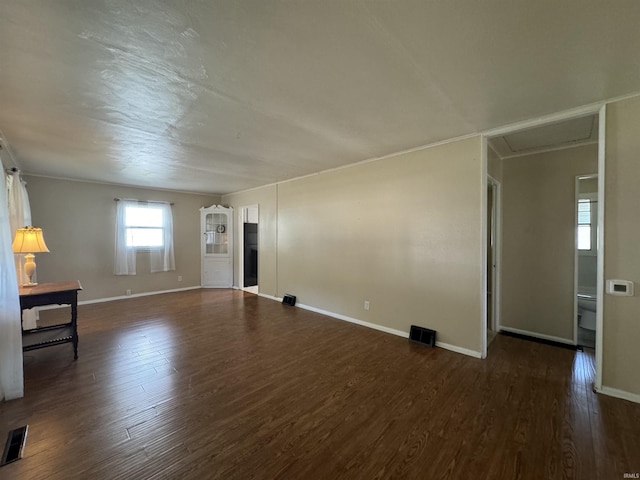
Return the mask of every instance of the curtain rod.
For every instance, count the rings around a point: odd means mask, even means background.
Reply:
[[[157,201],[140,200],[128,199],[123,199],[125,200],[129,200],[134,201],[141,203],[161,203],[165,204],[167,203],[172,206],[175,204],[173,202]],[[115,196],[114,201],[116,201],[117,202],[122,200],[124,200]]]

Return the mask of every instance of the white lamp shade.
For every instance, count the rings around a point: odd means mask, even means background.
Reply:
[[[27,226],[22,228],[18,228],[12,245],[12,249],[14,253],[27,253],[50,252],[43,238],[42,228]]]

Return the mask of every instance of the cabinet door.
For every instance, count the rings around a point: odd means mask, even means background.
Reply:
[[[222,212],[216,213],[206,213],[205,220],[204,243],[205,241],[204,255],[229,255],[229,214]]]
[[[220,207],[201,208],[202,242],[202,260],[201,281],[202,287],[227,288],[233,287],[233,237],[232,228],[233,224],[232,209]]]
[[[212,256],[203,259],[203,286],[218,288],[229,288],[232,284],[232,266],[229,258],[217,258]]]

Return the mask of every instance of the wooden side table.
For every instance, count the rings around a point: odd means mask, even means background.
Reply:
[[[32,287],[19,287],[19,293],[21,310],[40,306],[56,304],[63,305],[71,305],[71,317],[69,322],[61,324],[40,327],[22,331],[23,343],[23,352],[71,342],[74,349],[74,359],[78,359],[77,306],[77,294],[82,288],[78,280],[60,282],[42,283]]]

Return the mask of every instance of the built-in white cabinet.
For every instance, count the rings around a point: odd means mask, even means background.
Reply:
[[[202,260],[201,271],[201,283],[203,287],[216,288],[231,288],[233,283],[233,209],[215,205],[201,208],[201,256]]]

